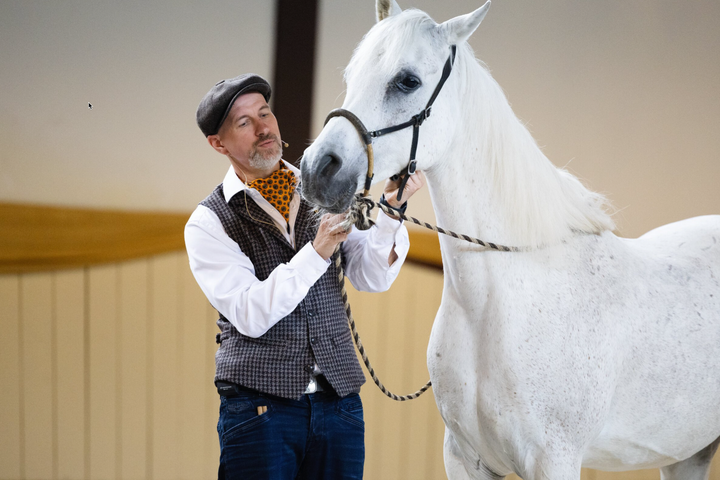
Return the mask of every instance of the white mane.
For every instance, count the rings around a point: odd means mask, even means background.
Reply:
[[[468,44],[463,44],[458,48],[457,72],[462,80],[460,97],[464,102],[465,128],[469,129],[463,135],[479,138],[482,151],[480,162],[485,168],[484,173],[493,178],[494,194],[500,201],[505,216],[518,238],[523,244],[536,246],[556,243],[574,232],[597,233],[616,228],[605,208],[610,206],[605,197],[584,187],[578,179],[566,170],[554,166],[542,152],[526,127],[521,123],[512,110],[500,87],[485,68],[477,60]]]
[[[536,246],[553,244],[575,232],[596,233],[614,229],[614,223],[604,208],[609,205],[604,196],[586,189],[574,175],[553,165],[542,152],[529,132],[512,111],[499,85],[479,62],[468,44],[463,42],[458,48],[456,61],[451,77],[456,76],[455,87],[460,89],[458,98],[463,98],[461,122],[464,130],[459,132],[460,137],[470,139],[457,157],[464,158],[465,164],[473,163],[479,166],[474,173],[492,178],[493,193],[514,240],[520,244]],[[402,52],[417,42],[441,42],[438,26],[427,14],[418,10],[410,9],[377,23],[365,36],[356,49],[345,71],[346,83],[349,78],[363,78],[362,72],[369,67],[392,73],[403,58]]]

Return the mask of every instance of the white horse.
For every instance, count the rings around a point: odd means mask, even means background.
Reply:
[[[515,473],[525,479],[578,480],[581,467],[615,471],[660,467],[663,480],[707,479],[709,463],[720,441],[720,216],[699,217],[660,227],[634,240],[613,235],[613,222],[604,210],[604,197],[586,190],[576,178],[551,164],[511,110],[501,90],[465,42],[484,18],[489,5],[438,25],[420,10],[401,10],[394,0],[377,0],[378,21],[359,44],[346,70],[347,95],[343,106],[370,128],[382,128],[404,122],[425,107],[454,45],[458,46],[454,66],[421,130],[416,166],[425,172],[439,226],[501,244],[532,247],[522,252],[495,252],[448,237],[440,238],[445,277],[443,296],[430,338],[428,364],[437,405],[446,426],[444,453],[447,474],[450,479],[492,479]],[[337,212],[345,210],[364,183],[367,160],[364,146],[350,121],[333,117],[302,158],[304,196]],[[376,181],[400,172],[407,164],[412,132],[407,128],[375,139]]]

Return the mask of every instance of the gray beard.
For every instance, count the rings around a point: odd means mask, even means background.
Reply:
[[[269,152],[266,157],[257,150],[256,150],[249,156],[248,162],[253,169],[266,170],[274,166],[281,160],[282,156],[282,148],[280,147],[278,153]]]

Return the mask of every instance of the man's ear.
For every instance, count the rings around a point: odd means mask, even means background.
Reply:
[[[227,155],[229,153],[227,149],[222,142],[218,134],[207,136],[207,140],[211,147],[223,155]]]

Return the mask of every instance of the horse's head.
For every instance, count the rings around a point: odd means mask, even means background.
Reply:
[[[437,25],[426,13],[416,10],[401,11],[395,0],[377,0],[377,22],[358,45],[345,72],[347,90],[343,108],[356,116],[368,130],[375,131],[402,124],[424,111],[438,85],[442,83],[443,72],[452,56],[452,46],[460,47],[477,28],[487,12],[490,2],[471,13]],[[364,187],[368,161],[365,146],[356,128],[347,118],[335,117],[330,119],[314,143],[305,151],[301,165],[304,197],[333,212],[343,212],[351,204],[354,194]],[[422,124],[420,139],[416,155],[417,169],[431,170],[456,139],[457,117],[463,101],[457,87],[456,75],[451,72],[432,107],[432,113]],[[375,157],[374,182],[388,178],[407,167],[413,138],[413,126],[391,133],[383,134],[372,140]]]

